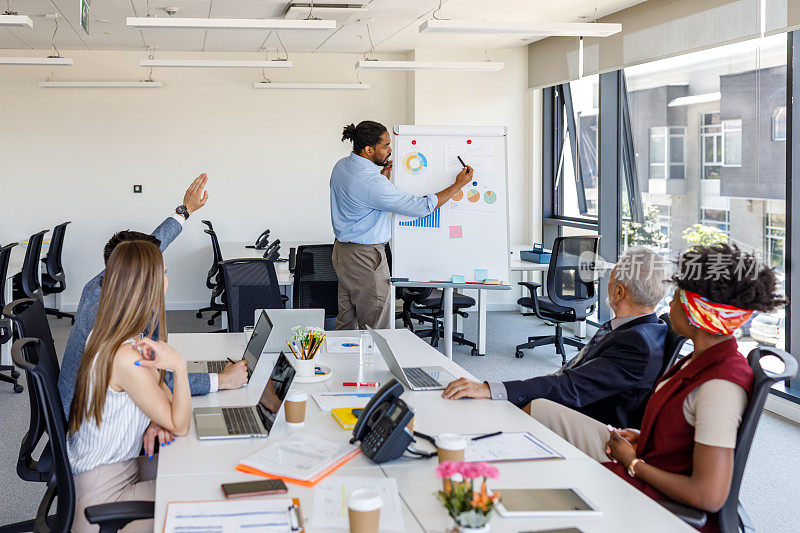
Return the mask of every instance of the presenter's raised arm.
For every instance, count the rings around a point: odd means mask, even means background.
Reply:
[[[441,191],[436,193],[438,202],[436,208],[439,208],[452,198],[452,197],[472,180],[474,176],[474,172],[473,168],[467,165],[462,170],[456,177],[455,181],[453,184]]]

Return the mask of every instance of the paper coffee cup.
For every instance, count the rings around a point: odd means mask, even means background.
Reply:
[[[308,396],[305,392],[299,391],[290,391],[287,396],[284,402],[285,408],[285,414],[287,423],[292,424],[304,424],[306,407]]]
[[[439,463],[446,461],[463,461],[467,444],[466,440],[462,435],[452,434],[440,434],[435,440],[435,444],[437,448]]]
[[[380,515],[380,511],[383,505],[383,499],[378,493],[371,489],[359,489],[352,492],[348,498],[347,502],[350,533],[378,533],[379,529]]]

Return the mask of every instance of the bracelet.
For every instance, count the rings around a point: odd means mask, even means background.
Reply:
[[[639,458],[634,458],[630,463],[627,469],[627,472],[630,477],[634,478],[636,477],[635,466],[639,463],[641,463],[646,464],[644,460]]]

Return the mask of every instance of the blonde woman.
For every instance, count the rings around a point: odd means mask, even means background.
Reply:
[[[144,433],[152,423],[175,435],[185,435],[190,427],[191,407],[186,363],[182,356],[165,342],[156,342],[145,336],[158,330],[159,338],[166,339],[165,307],[164,298],[167,285],[166,272],[159,247],[143,240],[120,243],[110,256],[102,288],[96,322],[89,338],[79,370],[69,418],[68,453],[75,481],[76,503],[73,531],[97,531],[84,517],[84,507],[114,501],[137,500],[153,500],[155,496],[154,468],[142,468],[155,465],[139,459]],[[138,521],[130,524],[124,531],[152,531],[152,521]],[[174,373],[173,392],[168,389],[163,380],[164,370]]]

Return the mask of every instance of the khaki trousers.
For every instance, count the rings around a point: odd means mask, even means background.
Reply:
[[[609,440],[609,432],[606,425],[577,411],[546,399],[536,399],[531,404],[531,416],[590,457],[600,462],[610,461],[605,452],[606,444]]]
[[[390,285],[389,280],[390,274],[384,244],[371,244],[343,243],[335,241],[332,258],[334,267],[338,277],[338,314],[336,324],[336,330],[364,329],[366,325],[376,329],[390,328],[393,311],[390,307]]]
[[[134,500],[151,501],[155,500],[155,480],[157,469],[157,460],[149,461],[143,456],[122,462],[102,465],[74,477],[76,502],[72,531],[80,533],[87,532],[98,532],[98,525],[90,524],[85,518],[84,509],[93,505]],[[153,532],[154,522],[150,519],[131,522],[121,530],[127,533],[136,532]]]

